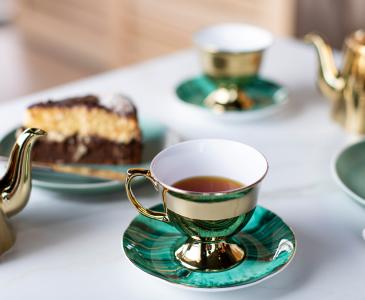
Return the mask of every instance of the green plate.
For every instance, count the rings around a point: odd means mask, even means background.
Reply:
[[[296,241],[293,231],[277,215],[258,205],[252,218],[242,231],[233,237],[237,243],[243,246],[248,256],[238,265],[226,271],[205,273],[190,270],[184,267],[175,259],[174,250],[186,240],[174,227],[168,224],[139,215],[133,220],[125,232],[123,238],[123,248],[126,255],[131,262],[141,270],[158,278],[177,285],[193,288],[216,290],[240,288],[255,284],[276,274],[285,268],[293,258],[296,248]],[[150,208],[154,210],[163,211],[163,206],[160,204]]]
[[[203,75],[182,82],[176,89],[176,93],[181,103],[182,103],[202,114],[207,114],[218,119],[226,120],[239,121],[260,118],[275,112],[284,104],[288,101],[288,94],[286,89],[280,85],[274,82],[258,77],[251,78],[247,80],[242,80],[233,82],[252,99],[254,100],[254,105],[249,110],[233,111],[229,111],[222,113],[216,113],[204,105],[204,100],[208,95],[219,87],[219,82]]]
[[[90,193],[99,192],[104,192],[120,190],[123,188],[121,183],[117,181],[111,181],[69,174],[65,174],[44,170],[34,169],[32,172],[33,184],[36,186],[48,189],[64,192]],[[143,139],[143,146],[142,163],[137,165],[117,165],[99,166],[99,168],[110,169],[119,172],[126,172],[129,167],[148,167],[152,158],[166,146],[171,143],[173,138],[166,127],[157,121],[146,119],[141,119],[140,123]],[[0,156],[8,156],[15,141],[15,128],[0,140]]]
[[[363,205],[365,205],[365,141],[362,141],[355,144],[345,147],[334,159],[332,164],[334,177],[336,181],[343,190],[353,199]]]

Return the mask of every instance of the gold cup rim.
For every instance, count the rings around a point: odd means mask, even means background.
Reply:
[[[155,156],[150,165],[150,172],[153,179],[165,189],[169,192],[170,191],[180,194],[185,195],[197,196],[206,197],[217,197],[224,196],[230,194],[247,191],[257,185],[264,179],[268,172],[269,168],[268,160],[266,158],[260,151],[255,148],[251,146],[237,141],[222,139],[200,139],[198,140],[193,140],[187,141],[173,145],[163,150]],[[177,188],[167,184],[163,182],[154,174],[152,166],[157,156],[172,148],[179,146],[183,144],[194,142],[201,141],[203,140],[218,141],[226,141],[238,143],[246,146],[254,150],[261,155],[265,162],[265,170],[259,178],[249,185],[239,188],[231,190],[219,192],[199,192],[189,191]]]
[[[241,56],[255,54],[263,54],[263,53],[266,49],[267,48],[263,49],[250,51],[234,51],[220,50],[216,48],[213,47],[201,48],[198,47],[199,51],[200,51],[204,54],[212,55],[216,55],[235,56]]]
[[[193,44],[200,50],[212,54],[238,55],[249,54],[251,53],[262,52],[271,46],[273,42],[273,34],[269,31],[264,28],[257,26],[245,23],[235,22],[228,22],[226,23],[221,23],[208,25],[203,27],[199,30],[193,34]],[[220,27],[232,27],[227,29],[232,31],[235,26],[236,28],[241,27],[238,29],[244,31],[244,29],[251,31],[255,31],[256,35],[260,33],[264,41],[260,44],[259,42],[256,46],[252,46],[247,49],[231,49],[225,48],[217,43],[209,42],[211,43],[202,42],[202,35],[210,30],[216,30]]]

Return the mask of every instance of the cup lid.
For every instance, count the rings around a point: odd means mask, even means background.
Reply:
[[[193,36],[193,42],[200,48],[207,51],[218,52],[237,53],[254,52],[266,49],[268,47],[273,43],[273,35],[268,31],[259,27],[242,23],[222,23],[207,27],[197,32]]]

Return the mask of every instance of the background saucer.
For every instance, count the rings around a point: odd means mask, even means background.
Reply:
[[[365,140],[346,147],[342,150],[334,157],[332,164],[332,169],[334,177],[336,181],[343,191],[360,204],[365,205]]]
[[[182,266],[175,258],[173,250],[187,239],[171,225],[139,215],[133,220],[125,232],[123,238],[123,248],[126,255],[133,264],[145,272],[170,283],[186,287],[213,290],[223,290],[235,288],[240,288],[255,284],[276,274],[287,266],[295,254],[296,242],[294,234],[281,218],[263,207],[258,206],[253,216],[243,231],[234,236],[235,241],[244,246],[247,256],[244,261],[235,267],[225,271],[207,273],[192,271]],[[163,211],[163,206],[160,204],[150,208],[159,211]]]
[[[112,181],[86,177],[70,174],[65,174],[44,170],[38,170],[32,169],[33,184],[36,186],[61,192],[84,193],[105,192],[120,190],[124,189],[124,183],[117,181]],[[143,146],[142,163],[135,165],[113,165],[101,166],[105,169],[110,169],[119,172],[126,172],[129,167],[148,167],[150,162],[155,155],[167,146],[177,142],[179,138],[159,122],[154,120],[142,118],[139,123],[141,128],[143,140]],[[8,156],[15,141],[15,134],[16,128],[3,137],[0,141],[0,155],[4,156]],[[135,181],[137,184],[138,180]]]
[[[204,99],[213,91],[219,87],[219,82],[203,75],[184,81],[176,88],[176,92],[179,102],[183,104],[192,111],[201,114],[201,116],[206,116],[224,121],[246,121],[261,118],[276,112],[284,104],[288,101],[288,94],[285,88],[274,82],[258,77],[243,81],[235,82],[255,103],[251,109],[238,111],[230,111],[219,113],[213,111],[204,105]]]

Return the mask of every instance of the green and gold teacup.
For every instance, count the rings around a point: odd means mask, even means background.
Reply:
[[[195,33],[193,39],[195,44],[200,52],[201,62],[204,74],[216,78],[243,78],[255,76],[257,75],[260,67],[264,51],[272,44],[273,38],[271,33],[261,28],[247,24],[239,23],[222,23],[207,27]]]
[[[216,89],[210,92],[204,100],[204,105],[218,113],[223,113],[227,111],[244,110],[250,110],[255,104],[255,100],[248,95],[245,86],[257,78],[261,64],[264,51],[272,44],[273,38],[270,32],[258,27],[241,23],[221,23],[203,29],[194,34],[193,40],[198,49],[203,72],[209,81]]]
[[[150,170],[142,169],[129,169],[126,181],[126,187],[128,198],[141,214],[147,217],[170,224],[175,227],[187,237],[186,241],[174,249],[176,258],[186,267],[194,270],[207,271],[220,271],[232,267],[243,260],[245,256],[244,245],[235,244],[234,234],[238,232],[248,223],[256,207],[259,185],[267,173],[268,165],[264,156],[252,147],[235,141],[215,139],[202,139],[189,141],[174,145],[160,152],[151,162]],[[227,178],[242,183],[242,187],[232,190],[217,192],[197,192],[180,189],[173,186],[177,181],[198,176],[217,176]],[[143,176],[150,180],[157,190],[161,190],[164,208],[164,212],[153,211],[143,207],[133,194],[131,186],[134,177]]]

